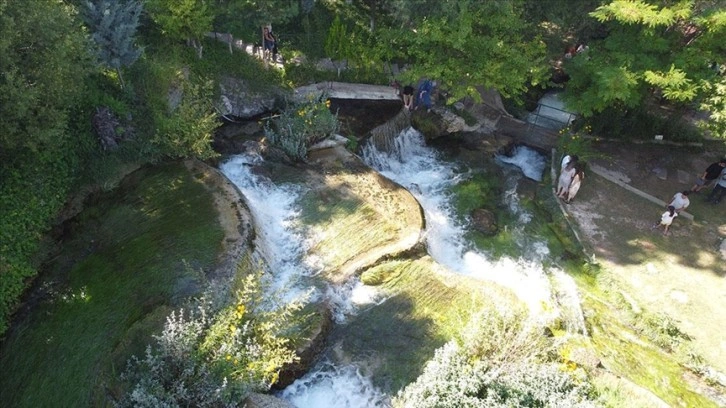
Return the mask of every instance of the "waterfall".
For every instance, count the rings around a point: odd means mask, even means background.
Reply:
[[[514,165],[520,168],[525,176],[536,181],[541,181],[547,164],[545,157],[534,149],[526,146],[516,146],[512,151],[510,155],[496,155],[496,159],[501,162]]]
[[[315,277],[322,268],[316,259],[308,255],[311,239],[305,235],[299,224],[300,213],[296,205],[302,189],[290,184],[279,185],[251,170],[263,160],[260,156],[253,154],[244,154],[231,157],[221,165],[220,169],[241,191],[254,219],[256,235],[253,256],[265,267],[274,293],[283,295],[283,300],[288,302],[308,294],[312,286],[326,286]],[[363,376],[355,365],[348,364],[339,367],[329,361],[319,363],[307,374],[284,390],[280,396],[300,408],[337,408],[382,407],[388,406],[388,397],[373,386],[369,378]],[[364,306],[374,306],[385,300],[378,293],[377,288],[364,286],[357,277],[340,286],[331,286],[313,293],[313,300],[324,301],[331,307],[336,323],[340,324],[346,321],[347,316],[357,313]]]
[[[404,108],[395,117],[383,124],[378,126],[370,131],[369,135],[366,139],[366,144],[372,144],[380,151],[389,151],[392,149],[394,139],[404,130],[410,126],[410,114],[409,110]]]
[[[391,143],[392,151],[381,151],[371,144],[365,146],[363,153],[364,160],[372,167],[410,190],[421,204],[424,209],[426,220],[426,242],[429,254],[439,263],[453,272],[494,282],[511,290],[528,306],[533,316],[550,321],[558,317],[558,312],[546,306],[556,302],[547,272],[543,269],[542,262],[550,254],[546,244],[532,239],[524,231],[523,224],[529,223],[533,216],[519,207],[516,192],[516,183],[520,176],[511,172],[506,176],[504,201],[513,213],[518,214],[520,225],[510,226],[524,255],[517,259],[506,257],[492,259],[486,254],[472,248],[465,238],[466,226],[458,224],[448,197],[448,189],[461,181],[465,174],[457,174],[454,165],[439,159],[435,151],[425,145],[422,135],[413,128],[407,128]]]
[[[297,380],[281,393],[281,397],[289,401],[296,407],[320,408],[324,407],[349,408],[362,408],[385,407],[390,406],[389,398],[374,387],[369,378],[361,374],[359,369],[354,366],[349,365],[338,367],[326,361],[320,363],[312,370],[302,378]]]

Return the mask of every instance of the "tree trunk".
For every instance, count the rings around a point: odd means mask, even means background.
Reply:
[[[116,72],[118,76],[120,84],[122,90],[126,90],[125,85],[120,67],[116,67]]]

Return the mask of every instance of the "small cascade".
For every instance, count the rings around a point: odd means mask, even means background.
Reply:
[[[497,155],[496,158],[499,162],[513,165],[519,167],[527,178],[537,181],[542,181],[544,171],[547,166],[546,159],[543,155],[536,150],[527,146],[521,145],[513,148],[510,155]]]
[[[303,377],[297,380],[283,391],[279,396],[300,408],[306,407],[315,408],[329,407],[344,408],[361,408],[390,407],[390,398],[379,391],[371,382],[369,378],[361,374],[357,367],[350,365],[339,367],[328,362],[321,362],[316,367]]]
[[[310,240],[301,229],[299,223],[300,212],[296,204],[302,189],[293,185],[275,183],[271,180],[252,171],[253,167],[261,162],[262,158],[255,154],[241,154],[230,158],[220,166],[221,171],[240,189],[252,214],[256,232],[254,256],[267,271],[266,275],[271,281],[271,290],[288,302],[307,297],[312,287],[327,287],[312,293],[312,301],[323,301],[331,307],[336,323],[343,324],[349,316],[359,313],[364,307],[372,307],[386,300],[376,288],[363,285],[357,277],[340,286],[330,286],[317,275],[321,267],[319,260],[307,254]],[[297,380],[278,395],[300,408],[332,408],[389,407],[389,398],[372,384],[370,378],[362,375],[357,367],[349,362],[340,364],[327,360],[320,363],[302,378]]]
[[[573,278],[560,269],[555,269],[552,273],[552,278],[555,289],[554,291],[555,301],[559,307],[561,319],[564,327],[568,333],[579,334],[589,336],[585,322],[584,314],[582,310],[580,297],[575,283]]]
[[[285,295],[285,300],[289,301],[298,298],[308,291],[309,285],[302,284],[301,279],[315,274],[316,270],[310,266],[311,262],[303,262],[307,249],[305,245],[306,241],[296,226],[299,211],[295,208],[295,203],[300,193],[295,186],[288,185],[282,186],[276,185],[269,180],[253,173],[250,168],[263,159],[259,155],[245,154],[232,157],[220,166],[221,170],[242,192],[255,221],[256,232],[254,257],[260,259],[259,263],[275,273],[266,275],[271,277],[271,291]]]
[[[373,144],[377,150],[387,152],[391,151],[393,147],[395,138],[404,130],[410,126],[410,112],[405,108],[400,110],[400,112],[389,121],[371,130],[369,135],[366,139],[366,144]]]

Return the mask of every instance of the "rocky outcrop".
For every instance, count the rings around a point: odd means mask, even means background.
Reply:
[[[252,91],[248,85],[243,81],[235,78],[227,77],[220,80],[220,89],[221,93],[217,108],[221,116],[226,117],[232,117],[242,119],[247,119],[252,118],[269,111],[274,110],[277,104],[277,100],[282,96],[282,92],[273,92],[260,93]]]
[[[294,408],[294,406],[288,402],[280,398],[270,395],[255,393],[250,393],[247,397],[239,406],[242,408]]]

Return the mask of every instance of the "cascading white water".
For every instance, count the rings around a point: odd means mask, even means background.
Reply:
[[[364,160],[379,172],[409,189],[419,201],[425,212],[427,229],[426,240],[429,253],[437,262],[457,273],[492,281],[510,289],[528,306],[534,315],[546,320],[555,318],[557,313],[544,305],[551,304],[553,298],[550,281],[540,262],[550,253],[544,242],[529,242],[522,252],[528,254],[527,258],[516,259],[505,257],[494,260],[486,254],[472,249],[465,239],[466,228],[455,221],[456,217],[449,203],[447,192],[450,187],[461,181],[461,176],[455,173],[453,165],[440,160],[434,150],[426,146],[421,134],[411,127],[396,138],[395,149],[390,152],[381,152],[371,145],[367,145],[363,153]],[[518,208],[515,185],[507,190],[511,194],[505,194],[505,199],[514,213],[518,213],[520,223],[527,223],[531,219],[530,215]],[[531,160],[538,164],[540,177],[544,167],[544,159],[534,160],[516,157],[511,160],[524,166]],[[529,157],[530,151],[519,150]]]
[[[553,289],[541,261],[550,255],[546,243],[522,239],[522,253],[527,253],[527,258],[514,259],[506,257],[494,260],[479,251],[473,250],[465,238],[466,226],[459,225],[449,202],[448,189],[467,176],[456,172],[454,166],[439,159],[435,151],[427,146],[418,132],[410,128],[395,137],[393,153],[383,153],[370,146],[364,152],[365,161],[384,175],[408,188],[424,208],[427,226],[426,237],[429,254],[439,263],[454,272],[492,281],[509,288],[527,304],[534,315],[547,320],[555,319],[558,312],[542,307],[553,302],[560,306],[579,305],[575,284],[564,272],[556,276],[557,288]],[[276,287],[296,296],[306,290],[306,278],[314,277],[322,266],[306,253],[313,238],[305,236],[297,224],[299,214],[295,204],[301,192],[293,186],[278,185],[251,172],[249,167],[262,159],[256,156],[240,155],[230,159],[221,166],[221,170],[243,193],[256,223],[256,250],[273,272]],[[390,405],[390,398],[375,387],[353,363],[337,364],[327,360],[317,364],[311,371],[278,394],[299,408],[353,407],[385,407]],[[362,307],[374,307],[384,300],[374,289],[361,284],[356,277],[344,285],[330,288],[316,296],[323,297],[332,307],[336,323],[344,325],[347,316],[357,313]],[[533,216],[520,208],[516,190],[517,176],[506,177],[504,201],[522,224],[530,222]],[[576,331],[584,331],[584,322],[566,317]],[[568,316],[582,316],[579,308]],[[528,161],[515,158],[516,163]],[[522,230],[522,225],[511,228]]]
[[[299,189],[290,185],[276,185],[272,181],[250,171],[251,167],[263,159],[256,155],[245,154],[232,157],[220,166],[221,170],[242,192],[255,222],[256,232],[254,256],[262,258],[270,273],[272,291],[283,296],[286,302],[308,295],[311,285],[310,279],[322,268],[318,261],[307,254],[311,240],[298,227],[299,212],[295,204],[300,195]],[[331,361],[319,364],[285,390],[281,396],[300,408],[348,408],[386,406],[387,396],[375,388],[369,379],[362,376],[355,365],[349,364],[337,368]],[[348,315],[355,314],[362,307],[383,301],[375,289],[361,284],[359,279],[355,278],[340,287],[330,287],[322,293],[314,293],[314,299],[323,298],[331,306],[336,323],[343,323]]]
[[[525,146],[516,146],[513,150],[511,156],[501,155],[497,155],[496,158],[499,162],[511,164],[519,167],[525,176],[536,181],[541,181],[547,164],[545,157],[532,148]]]
[[[296,381],[281,393],[282,397],[298,407],[321,408],[325,407],[356,408],[390,407],[390,401],[389,397],[377,390],[372,384],[369,378],[361,374],[359,369],[351,365],[338,367],[328,362],[320,362],[312,371]]]
[[[250,170],[251,166],[263,159],[256,155],[246,154],[232,157],[221,165],[220,169],[240,190],[243,194],[256,224],[256,232],[254,256],[260,257],[265,261],[260,263],[266,265],[272,273],[273,278],[270,282],[272,291],[283,295],[287,301],[297,298],[309,290],[299,283],[302,277],[314,275],[316,271],[303,261],[306,251],[305,240],[296,226],[296,221],[299,214],[294,204],[300,194],[295,187],[290,185],[279,186],[260,176],[253,174]]]

